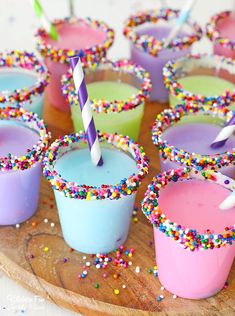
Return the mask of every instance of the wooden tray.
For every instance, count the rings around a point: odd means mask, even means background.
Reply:
[[[18,228],[14,227],[0,227],[0,261],[1,267],[6,274],[26,288],[50,300],[56,304],[86,315],[151,315],[155,314],[164,315],[235,315],[235,264],[229,276],[229,286],[214,297],[201,301],[186,300],[178,298],[174,299],[171,293],[161,289],[158,279],[147,271],[155,265],[155,255],[152,243],[153,234],[151,225],[147,221],[139,209],[139,223],[133,223],[126,246],[135,248],[135,254],[130,260],[134,263],[126,269],[116,267],[111,263],[105,271],[107,275],[106,279],[102,277],[103,272],[92,266],[87,277],[81,280],[77,277],[82,271],[83,262],[92,260],[90,255],[84,261],[83,254],[70,250],[63,240],[57,214],[53,193],[47,182],[43,178],[41,188],[41,197],[38,211],[36,215]],[[156,150],[151,141],[150,127],[157,113],[164,107],[156,104],[147,104],[139,142],[143,145],[151,161],[151,169],[147,180],[145,180],[138,194],[137,200],[138,204],[143,197],[144,192],[153,175],[159,172],[159,164]],[[68,114],[58,112],[46,103],[44,116],[46,122],[54,137],[72,131],[72,124]],[[161,302],[157,302],[157,297],[163,293],[164,298]],[[120,273],[120,277],[116,279],[112,278],[114,273]],[[119,295],[114,295],[114,289],[120,289]],[[138,265],[141,269],[139,274],[135,270]],[[51,222],[55,223],[55,227],[51,227]],[[46,217],[49,223],[43,222]],[[100,288],[94,287],[97,282]],[[47,246],[49,251],[44,251]],[[126,288],[121,288],[124,283]],[[174,262],[171,267],[174,269]],[[68,261],[64,262],[65,257]]]

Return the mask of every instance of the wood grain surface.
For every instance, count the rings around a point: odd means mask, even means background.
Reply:
[[[9,226],[0,228],[0,266],[6,274],[26,288],[50,300],[56,304],[86,315],[193,315],[235,315],[235,266],[234,264],[228,280],[229,284],[228,288],[223,290],[217,295],[208,299],[198,301],[173,298],[171,293],[160,290],[161,285],[156,277],[148,273],[148,269],[155,265],[155,257],[154,248],[151,244],[153,236],[152,227],[147,221],[139,209],[139,221],[132,224],[128,240],[125,247],[135,247],[135,254],[131,260],[134,264],[126,269],[116,267],[110,264],[107,269],[107,279],[103,278],[101,270],[91,267],[88,275],[85,279],[79,280],[77,274],[82,272],[82,265],[87,260],[92,261],[91,255],[84,261],[83,254],[70,250],[69,246],[64,242],[59,224],[56,207],[52,190],[46,181],[42,179],[40,202],[36,215],[18,228]],[[139,142],[144,148],[150,159],[150,171],[149,175],[142,185],[137,196],[138,206],[143,196],[147,185],[155,174],[159,172],[159,164],[157,152],[151,141],[150,127],[158,112],[165,107],[157,104],[147,104],[143,121]],[[69,114],[62,113],[52,108],[46,102],[45,106],[44,117],[54,138],[72,131],[72,125]],[[163,293],[164,298],[161,302],[157,302],[157,297]],[[112,278],[114,273],[120,273],[120,277],[116,279]],[[120,289],[120,295],[114,295],[114,289]],[[138,265],[141,269],[138,275],[135,270]],[[100,286],[98,289],[94,287],[97,282]],[[51,222],[55,223],[55,227],[51,227]],[[44,251],[44,247],[48,247],[48,252]],[[49,223],[43,222],[46,217]],[[121,288],[124,283],[126,288]],[[68,261],[64,262],[65,257]]]

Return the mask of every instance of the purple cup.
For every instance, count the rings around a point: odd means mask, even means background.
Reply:
[[[202,35],[202,31],[199,25],[190,21],[186,23],[182,31],[178,37],[173,40],[167,48],[164,48],[164,39],[167,37],[175,23],[175,21],[179,14],[179,10],[164,9],[160,10],[152,10],[141,12],[130,17],[126,22],[123,33],[130,40],[131,60],[135,63],[140,65],[150,73],[150,77],[152,81],[152,90],[150,100],[163,103],[168,102],[168,91],[164,86],[162,70],[166,63],[170,60],[182,57],[190,53],[192,44],[196,41],[200,39]]]
[[[48,142],[50,137],[42,120],[39,119],[36,114],[27,111],[22,108],[0,108],[0,133],[1,145],[0,152],[2,157],[0,157],[0,198],[1,202],[0,215],[0,225],[11,225],[20,223],[25,221],[33,215],[37,209],[39,197],[39,191],[41,175],[41,161],[48,146]]]

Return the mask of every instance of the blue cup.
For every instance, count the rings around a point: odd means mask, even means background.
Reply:
[[[85,141],[85,135],[82,131],[78,134],[72,134],[55,141],[50,147],[45,156],[44,163],[44,174],[51,184],[54,191],[60,221],[63,235],[65,240],[72,249],[89,254],[102,253],[107,253],[116,249],[126,241],[132,216],[137,190],[142,180],[146,175],[148,171],[148,160],[145,154],[138,144],[126,137],[111,134],[101,133],[98,134],[99,138],[102,143],[101,149],[104,162],[102,167],[92,166],[89,150],[77,144]],[[73,182],[76,177],[82,181],[87,178],[87,186]],[[109,178],[113,184],[97,185],[97,183],[102,183],[105,177]],[[96,182],[92,187],[90,181]],[[108,145],[103,146],[103,142],[107,142]]]

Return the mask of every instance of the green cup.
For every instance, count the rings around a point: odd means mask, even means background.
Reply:
[[[85,68],[86,82],[93,112],[93,116],[95,123],[97,129],[110,133],[116,133],[124,135],[128,135],[131,139],[137,140],[139,135],[142,117],[143,117],[145,100],[149,97],[151,89],[151,81],[148,73],[141,67],[126,60],[121,60],[114,62],[103,59],[101,63],[94,63]],[[74,129],[77,132],[84,129],[79,102],[75,90],[71,70],[62,77],[62,90],[63,94],[68,101],[71,107],[71,112]]]

